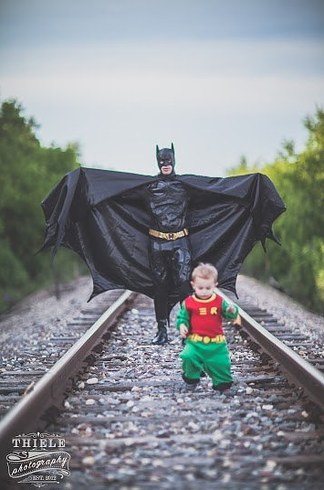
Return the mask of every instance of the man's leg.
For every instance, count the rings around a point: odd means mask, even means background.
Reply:
[[[189,242],[187,238],[183,238],[174,242],[174,248],[171,261],[172,267],[172,271],[173,281],[175,285],[178,289],[180,303],[191,293],[190,280],[191,273],[192,269],[192,261],[191,250]]]
[[[168,309],[167,267],[166,260],[166,254],[164,253],[162,244],[152,239],[151,243],[149,256],[152,273],[155,286],[154,305],[157,324],[157,332],[155,336],[152,340],[152,343],[156,345],[162,345],[168,343],[168,335],[167,331],[169,322],[168,319],[169,314]]]
[[[152,340],[152,344],[162,345],[168,342],[168,335],[167,331],[169,326],[167,306],[167,294],[163,294],[163,291],[156,294],[154,300],[154,304],[157,323],[157,332],[155,336]]]

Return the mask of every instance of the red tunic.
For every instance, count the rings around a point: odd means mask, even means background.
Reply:
[[[199,299],[194,295],[187,297],[184,301],[183,305],[187,310],[189,314],[191,327],[189,334],[194,333],[203,336],[215,337],[217,335],[223,334],[222,321],[222,306],[223,298],[214,294],[209,299],[205,300]]]

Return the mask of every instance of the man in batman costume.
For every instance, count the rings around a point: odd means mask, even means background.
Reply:
[[[152,343],[157,344],[163,344],[168,341],[167,332],[169,312],[168,299],[169,282],[173,281],[179,292],[179,300],[181,301],[189,294],[189,284],[191,269],[191,249],[186,226],[187,211],[190,198],[189,193],[184,184],[176,178],[174,169],[175,161],[174,148],[172,143],[171,148],[164,148],[160,150],[156,146],[156,155],[160,173],[159,178],[154,182],[148,185],[146,203],[151,215],[151,227],[149,231],[150,240],[149,247],[149,258],[155,289],[154,302],[156,317],[158,324],[158,331]]]
[[[285,210],[284,203],[269,178],[259,173],[225,178],[175,174],[175,160],[173,143],[170,148],[155,149],[160,172],[157,177],[81,167],[67,174],[42,202],[46,223],[45,239],[42,249],[52,247],[54,256],[60,246],[70,248],[82,258],[89,268],[93,281],[93,291],[90,299],[105,291],[113,289],[128,289],[145,294],[154,299],[154,303],[158,330],[152,343],[163,344],[168,341],[167,332],[169,314],[173,306],[188,294],[189,280],[192,266],[200,262],[210,262],[219,270],[219,286],[235,293],[236,278],[244,259],[259,240],[264,246],[267,238],[277,241],[272,230],[273,221]]]

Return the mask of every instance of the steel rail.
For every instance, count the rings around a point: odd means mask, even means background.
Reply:
[[[56,404],[59,397],[63,394],[70,379],[80,370],[80,366],[87,356],[98,343],[100,339],[107,330],[114,323],[116,319],[122,312],[127,304],[136,294],[126,289],[121,295],[99,318],[85,333],[49,370],[35,385],[32,391],[24,395],[19,401],[0,422],[0,453],[4,453],[9,446],[12,438],[21,432],[25,433],[30,430],[34,430],[40,418],[48,408]]]
[[[317,369],[301,357],[257,322],[243,310],[239,307],[239,312],[242,322],[241,326],[256,343],[272,358],[276,360],[286,376],[291,382],[297,386],[301,387],[311,400],[322,409],[324,409],[324,375]],[[218,292],[226,301],[233,302],[222,291],[218,290]]]

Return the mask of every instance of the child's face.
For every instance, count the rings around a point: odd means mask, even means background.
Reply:
[[[192,282],[191,280],[191,284],[195,293],[198,298],[203,299],[207,299],[212,295],[217,284],[214,280],[213,278],[204,278],[197,276]]]

